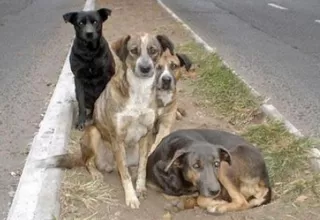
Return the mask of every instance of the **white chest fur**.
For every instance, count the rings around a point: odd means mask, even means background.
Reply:
[[[158,90],[157,93],[157,99],[161,100],[164,106],[167,106],[172,100],[173,93],[170,91],[162,90]]]
[[[155,120],[155,110],[149,107],[154,98],[155,100],[153,88],[154,81],[154,77],[146,79],[139,78],[133,75],[133,73],[128,73],[129,93],[129,98],[123,111],[117,114],[117,128],[118,132],[125,134],[125,141],[127,144],[134,145],[152,128]]]

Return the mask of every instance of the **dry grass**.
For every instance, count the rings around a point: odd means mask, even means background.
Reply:
[[[71,170],[66,170],[64,173],[63,182],[62,180],[60,195],[61,193],[60,200],[61,208],[62,212],[59,219],[96,219],[96,211],[100,205],[104,205],[108,209],[111,205],[115,205],[119,202],[113,197],[113,188],[101,179],[93,179],[91,175],[83,168],[76,168]],[[79,149],[78,140],[80,136],[80,132],[73,130],[71,134],[69,148],[69,153],[78,153]]]

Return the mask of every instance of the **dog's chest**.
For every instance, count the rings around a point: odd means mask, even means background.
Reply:
[[[158,115],[162,115],[164,112],[164,108],[169,104],[172,102],[173,94],[171,91],[167,91],[159,90],[158,89],[156,97],[157,95],[158,107],[159,105],[158,110]]]
[[[130,95],[128,100],[123,111],[117,114],[117,129],[120,134],[125,134],[125,142],[129,144],[135,144],[153,127],[155,119],[155,110],[152,106],[152,102],[153,102],[155,98],[155,94],[153,90],[153,79],[143,79],[143,81],[137,80],[131,84],[131,88],[129,90]]]

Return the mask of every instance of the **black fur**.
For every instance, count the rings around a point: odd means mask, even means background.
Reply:
[[[184,54],[176,53],[177,56],[179,60],[181,65],[179,66],[185,66],[186,70],[189,71],[192,65],[192,63],[188,56]]]
[[[92,11],[70,12],[63,15],[64,22],[70,22],[74,27],[76,35],[72,48],[70,56],[70,61],[71,69],[74,75],[75,82],[76,96],[78,102],[79,112],[77,127],[79,130],[83,130],[86,120],[86,108],[91,111],[89,118],[91,117],[94,109],[94,103],[104,89],[115,72],[115,66],[114,59],[110,50],[109,45],[103,36],[102,33],[103,22],[106,21],[111,14],[111,9],[103,8],[96,11]]]
[[[164,50],[169,49],[170,52],[173,56],[174,54],[174,45],[170,39],[165,35],[157,35],[156,37],[160,44],[162,48],[162,51],[166,51]]]
[[[252,158],[256,159],[255,163],[258,170],[252,170],[250,174],[252,176],[261,177],[268,186],[269,184],[269,178],[265,164],[259,149],[254,147],[241,137],[227,132],[217,130],[205,129],[182,129],[173,132],[164,138],[162,140],[155,150],[151,154],[148,159],[147,166],[147,180],[152,183],[161,188],[165,194],[175,196],[187,195],[191,193],[199,192],[199,189],[192,187],[190,183],[185,180],[183,170],[187,165],[187,161],[183,157],[176,165],[172,165],[168,170],[168,165],[176,153],[180,151],[191,152],[197,152],[206,151],[204,146],[207,142],[213,146],[223,146],[217,154],[220,154],[220,159],[226,161],[231,165],[233,153],[252,164]]]
[[[175,139],[173,138],[169,140],[168,138],[162,140],[156,150],[149,156],[147,164],[147,179],[151,181],[154,184],[160,187],[166,194],[174,196],[178,196],[192,194],[196,191],[189,182],[185,181],[183,177],[183,174],[180,168],[174,166],[166,172],[165,170],[169,160],[173,157],[176,151],[180,149],[184,146],[186,146],[190,143],[188,140],[180,139]],[[158,149],[161,145],[161,150]]]

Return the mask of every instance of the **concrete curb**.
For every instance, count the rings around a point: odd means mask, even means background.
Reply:
[[[59,195],[60,182],[62,171],[59,169],[47,169],[37,167],[37,160],[66,152],[66,147],[68,143],[73,121],[74,105],[75,96],[74,91],[74,84],[73,75],[71,71],[69,62],[70,50],[69,51],[55,89],[43,119],[40,124],[40,129],[34,138],[14,197],[6,220],[50,220],[58,218],[60,212]],[[95,0],[87,0],[83,10],[95,10]]]
[[[293,134],[298,137],[304,137],[304,135],[289,121],[271,104],[267,104],[268,100],[268,99],[263,102],[265,103],[260,106],[263,113],[273,119],[282,121],[289,132]],[[214,52],[217,50],[216,49],[212,47],[206,42],[198,35],[180,18],[169,8],[160,0],[157,0],[158,3],[176,20],[183,25],[183,27],[189,31],[196,42],[204,46],[204,48],[210,52]],[[319,171],[320,171],[320,150],[315,147],[310,150],[311,163],[314,170]],[[258,97],[263,97],[250,85],[238,74],[234,71],[231,71],[240,78],[251,90],[254,95]],[[225,65],[229,67],[231,69],[229,65],[224,61],[223,61]]]

